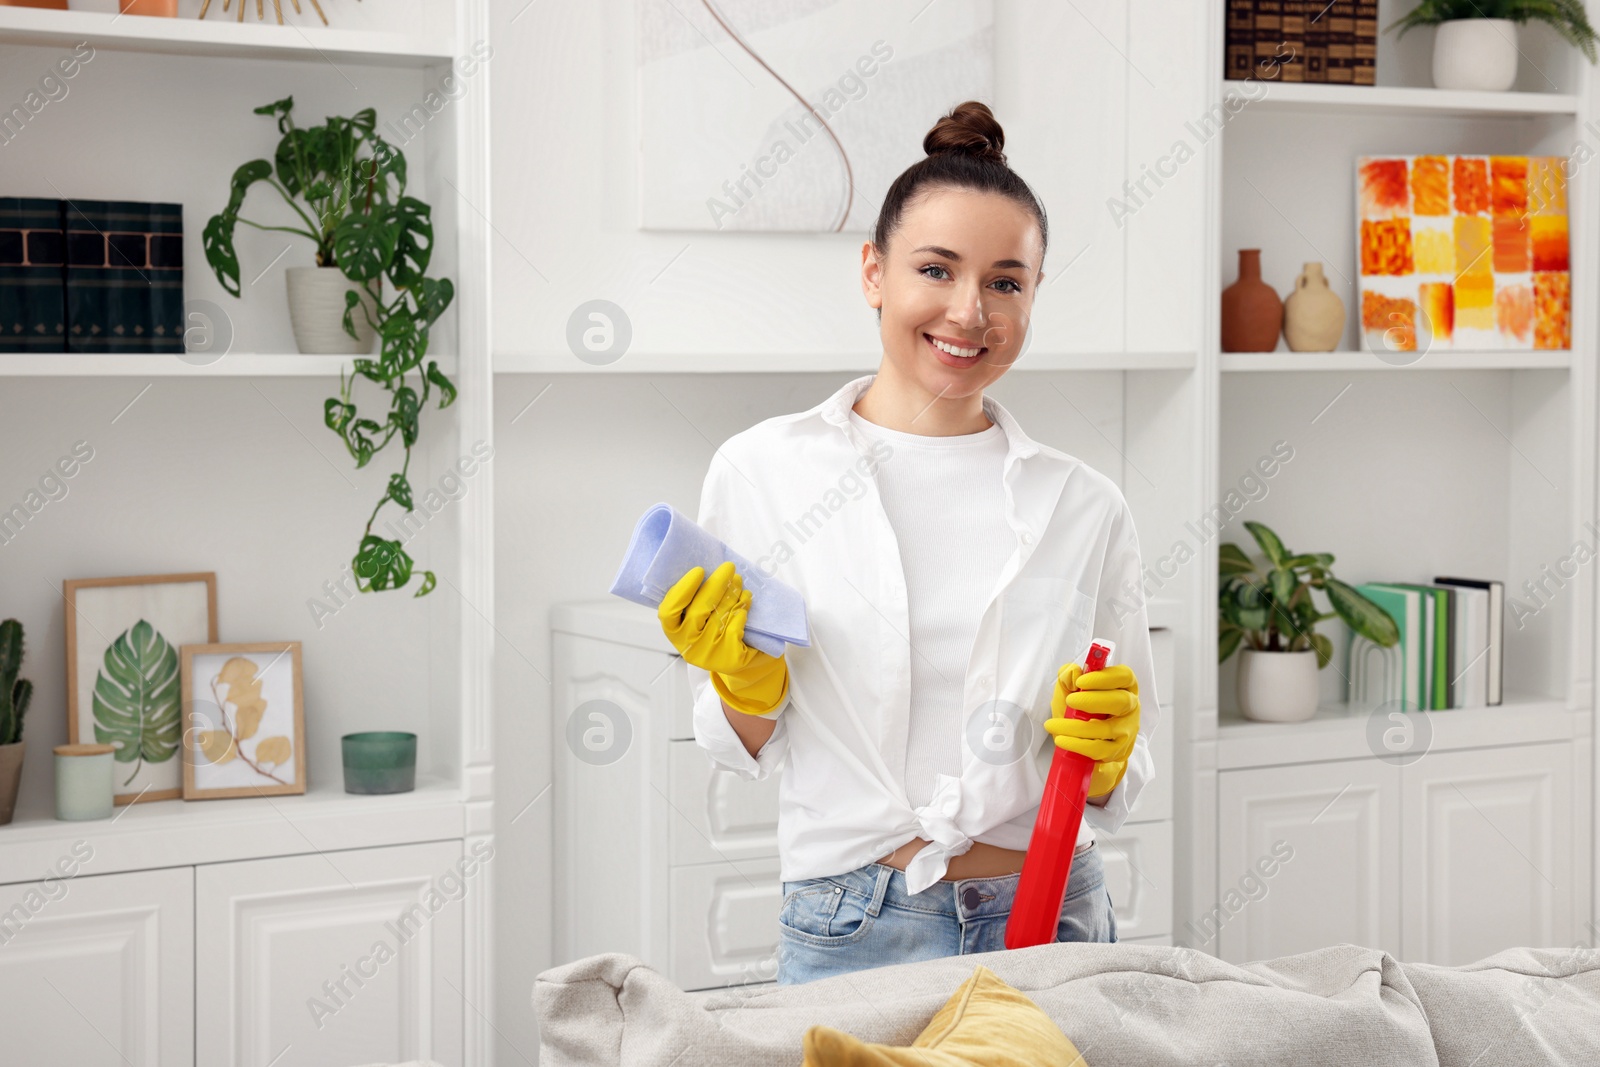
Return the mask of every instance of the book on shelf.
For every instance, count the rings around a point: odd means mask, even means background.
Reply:
[[[1225,78],[1232,80],[1244,80],[1253,76],[1255,47],[1254,38],[1254,0],[1227,0],[1225,39]]]
[[[65,201],[64,216],[67,261],[65,269],[66,351],[78,353],[152,354],[183,352],[184,310],[183,304],[182,209],[180,204],[75,200]]]
[[[1254,77],[1258,80],[1283,80],[1284,69],[1279,59],[1282,36],[1282,18],[1286,0],[1254,0],[1254,31],[1253,35],[1255,52]]]
[[[1503,646],[1503,583],[1456,578],[1436,578],[1433,583],[1367,583],[1356,587],[1394,619],[1400,638],[1398,645],[1387,649],[1358,634],[1352,634],[1349,649],[1349,701],[1364,704],[1396,703],[1406,710],[1444,710],[1500,705]]]
[[[1280,81],[1296,83],[1305,81],[1305,58],[1306,52],[1305,29],[1305,8],[1310,5],[1305,0],[1282,0],[1282,9],[1280,19],[1280,44],[1275,52],[1281,68]]]
[[[62,215],[63,202],[58,199],[0,197],[0,352],[17,353],[63,352],[65,344],[65,289],[64,285],[65,243]]]
[[[1305,82],[1327,83],[1327,53],[1330,3],[1325,0],[1304,0],[1305,46]]]
[[[1375,86],[1375,72],[1378,26],[1378,0],[1356,0],[1353,27],[1353,85]]]
[[[1352,84],[1353,74],[1355,0],[1332,0],[1322,18],[1327,24],[1325,74],[1326,82],[1334,84]]]

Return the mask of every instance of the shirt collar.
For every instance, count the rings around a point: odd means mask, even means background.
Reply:
[[[847,383],[819,405],[820,416],[827,422],[848,432],[849,413],[854,404],[871,384],[877,375],[873,373],[859,377]],[[1008,440],[1010,453],[1020,458],[1031,456],[1040,450],[1038,443],[1028,436],[1014,417],[991,395],[984,393],[982,397],[982,409],[991,421],[1001,426]]]

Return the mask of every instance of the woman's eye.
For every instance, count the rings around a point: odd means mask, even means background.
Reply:
[[[936,264],[932,264],[920,269],[919,273],[922,273],[926,276],[933,277],[927,273],[930,271],[939,271],[943,272],[947,270],[943,266]],[[935,279],[939,280],[943,279]]]
[[[1006,291],[1014,293],[1019,293],[1023,291],[1021,286],[1014,279],[1004,278],[999,280],[1008,284],[1013,287]]]

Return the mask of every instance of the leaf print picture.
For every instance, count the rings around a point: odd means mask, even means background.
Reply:
[[[183,713],[183,795],[186,800],[305,793],[300,642],[265,643],[192,645],[181,648],[181,694]]]
[[[183,714],[180,659],[182,646],[214,643],[217,639],[215,574],[210,572],[67,580],[63,585],[66,631],[68,741],[74,744],[96,742],[114,746],[114,794],[117,805],[180,798],[183,794],[182,761],[177,757],[182,744]]]

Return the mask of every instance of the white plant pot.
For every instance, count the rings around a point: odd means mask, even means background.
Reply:
[[[1436,26],[1433,56],[1433,82],[1440,89],[1499,91],[1508,90],[1515,80],[1518,68],[1517,23],[1506,19],[1467,18],[1444,21]]]
[[[366,317],[357,310],[352,311],[352,323],[360,339],[352,338],[343,328],[343,318],[346,307],[346,291],[354,289],[361,293],[361,300],[369,315],[376,316],[375,303],[371,295],[349,279],[336,267],[290,267],[285,272],[290,316],[297,347],[303,354],[367,355],[373,351],[374,333]]]
[[[1298,722],[1311,718],[1317,709],[1319,684],[1316,653],[1314,649],[1292,652],[1259,651],[1247,648],[1241,650],[1237,676],[1237,693],[1241,710],[1247,719],[1268,722]]]

